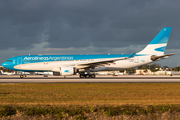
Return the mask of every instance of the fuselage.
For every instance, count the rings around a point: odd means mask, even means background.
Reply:
[[[18,56],[10,58],[5,62],[2,64],[5,68],[18,71],[50,71],[55,67],[60,66],[58,67],[67,66],[72,66],[78,68],[77,64],[82,63],[84,63],[90,61],[94,61],[94,62],[111,59],[116,58],[130,57],[128,56],[131,54],[123,54],[125,55],[119,54],[97,54],[95,55],[30,55]],[[138,66],[152,62],[149,58],[151,57],[147,56],[141,56],[137,55],[133,57],[125,60],[120,60],[110,64],[106,64],[101,66],[96,67],[90,71],[97,71],[116,70],[120,70],[134,67]]]

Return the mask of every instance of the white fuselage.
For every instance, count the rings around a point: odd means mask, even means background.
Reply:
[[[100,61],[105,59],[88,59],[79,61],[81,60],[67,61],[60,61],[44,62],[36,63],[22,64],[14,66],[15,69],[23,70],[27,70],[44,71],[56,71],[53,69],[57,68],[58,69],[60,67],[66,67],[70,66],[75,67],[78,69],[82,69],[80,68],[85,67],[87,66],[78,66],[78,64],[82,63],[86,63],[88,61]],[[153,62],[154,61],[150,60],[150,56],[135,56],[135,57],[124,60],[120,60],[110,64],[105,64],[101,66],[96,67],[90,71],[93,71],[91,72],[102,71],[110,71],[126,69],[135,67],[139,66]]]

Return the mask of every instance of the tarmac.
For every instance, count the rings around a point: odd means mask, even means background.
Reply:
[[[166,75],[123,75],[119,76],[105,75],[97,75],[96,78],[79,78],[79,76],[77,75],[70,76],[66,76],[66,78],[63,78],[63,76],[51,76],[45,77],[42,75],[27,75],[27,77],[21,79],[19,75],[10,75],[12,76],[6,75],[0,75],[0,83],[180,83],[180,75],[172,75],[174,76]]]

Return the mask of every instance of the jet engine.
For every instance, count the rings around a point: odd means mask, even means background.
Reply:
[[[60,67],[59,70],[61,71],[57,72],[53,72],[53,75],[58,76],[62,76],[60,75],[64,76],[67,76],[76,74],[78,71],[79,70],[73,67]]]

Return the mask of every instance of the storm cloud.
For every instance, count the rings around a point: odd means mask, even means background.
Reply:
[[[35,55],[39,52],[46,54],[50,53],[69,54],[74,53],[72,54],[89,53],[105,53],[109,51],[115,53],[132,52],[134,45],[134,52],[139,52],[135,50],[140,50],[154,38],[163,27],[173,27],[172,33],[168,44],[167,49],[173,49],[173,51],[179,51],[180,41],[180,23],[179,25],[180,17],[179,13],[180,9],[180,1],[176,0],[153,0],[149,1],[141,0],[119,0],[121,1],[114,0],[108,1],[110,0],[0,0],[0,42],[1,40],[0,50],[7,53],[4,57],[8,56],[11,57],[10,51],[15,51],[16,55],[25,54],[23,51],[28,51]],[[125,50],[120,52],[121,48]]]

